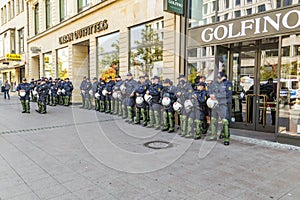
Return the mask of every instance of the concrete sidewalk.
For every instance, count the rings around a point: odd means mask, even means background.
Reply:
[[[96,112],[79,109],[79,106],[63,107],[48,107],[47,115],[40,115],[34,111],[35,104],[31,104],[32,108],[30,114],[22,114],[18,99],[14,97],[9,101],[0,97],[0,199],[14,199],[27,200],[42,199],[81,199],[85,200],[94,199],[196,199],[234,199],[238,200],[243,199],[300,199],[300,153],[299,148],[286,145],[282,145],[249,139],[234,135],[229,147],[225,146],[220,142],[207,142],[203,140],[195,141],[179,137],[175,134],[168,134],[134,125],[126,124],[121,118]],[[166,146],[162,141],[171,143],[170,148],[155,149],[146,147],[144,143],[158,141],[153,143],[153,147],[157,148]]]

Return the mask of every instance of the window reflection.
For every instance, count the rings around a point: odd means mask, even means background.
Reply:
[[[69,77],[69,71],[68,73],[69,65],[69,60],[68,47],[64,47],[66,48],[58,49],[57,52],[57,62],[58,76],[59,78],[64,79]]]
[[[47,52],[49,53],[45,53],[43,56],[44,60],[44,76],[49,78],[50,77],[56,77],[55,72],[55,68],[52,62],[52,52]]]

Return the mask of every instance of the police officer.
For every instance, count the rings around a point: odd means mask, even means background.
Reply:
[[[113,88],[113,93],[116,93],[115,103],[114,108],[114,114],[117,115],[122,116],[122,98],[121,89],[121,85],[123,85],[124,81],[120,78],[122,77],[118,75],[114,78],[116,78],[116,82]]]
[[[17,86],[18,95],[20,96],[20,99],[23,111],[21,112],[24,113],[30,113],[30,92],[31,90],[29,82],[28,84],[26,78],[23,78],[21,83]]]
[[[174,132],[174,128],[175,124],[174,117],[175,112],[173,108],[173,103],[177,100],[176,93],[176,87],[174,86],[173,85],[171,80],[167,78],[163,82],[163,88],[161,92],[161,96],[163,108],[163,127],[162,131],[168,131],[168,133]]]
[[[105,98],[106,98],[103,92],[103,90],[104,90],[106,86],[106,82],[104,80],[100,80],[100,83],[98,85],[98,89],[97,93],[100,95],[99,98],[99,104],[100,108],[99,111],[101,112],[105,112],[106,105],[105,104]]]
[[[150,128],[154,126],[156,130],[159,130],[160,128],[160,116],[161,106],[160,102],[161,94],[160,94],[163,88],[163,87],[159,82],[160,78],[158,76],[154,76],[152,85],[150,86],[146,92],[147,95],[151,95],[152,97],[152,99],[150,103],[149,102],[150,108],[149,114],[150,118],[149,125],[146,127]]]
[[[85,106],[84,108],[89,110],[92,109],[91,99],[92,89],[92,84],[89,78],[86,78],[86,84],[85,84],[83,89],[84,91],[84,96],[85,100],[84,104]]]
[[[100,109],[99,99],[97,98],[96,98],[95,94],[97,93],[98,87],[99,82],[98,81],[97,77],[95,77],[93,78],[92,87],[92,97],[90,98],[94,99],[95,109],[97,111],[101,110]]]
[[[139,84],[136,89],[135,91],[136,101],[136,111],[135,124],[140,124],[140,116],[142,116],[143,126],[147,126],[147,120],[146,105],[144,100],[144,96],[148,88],[148,83],[145,82],[145,78],[144,76],[140,76],[139,79]]]
[[[127,118],[126,122],[131,123],[135,122],[134,121],[134,114],[135,96],[135,91],[137,84],[137,83],[133,78],[132,74],[130,73],[131,72],[127,73],[127,81],[125,83],[125,87],[126,87],[125,91],[126,95],[126,99],[125,101],[127,108],[128,120]]]
[[[72,93],[73,89],[73,85],[71,81],[70,82],[69,78],[65,78],[65,81],[63,85],[63,90],[61,90],[65,92],[63,92],[64,96],[64,106],[69,106],[70,104],[70,100]]]
[[[62,91],[64,88],[64,81],[59,78],[58,81],[58,93],[57,91],[58,97],[58,103],[59,105],[63,105],[64,103],[64,93],[63,95]]]
[[[204,88],[206,88],[206,84],[203,82],[198,82],[200,83],[196,84],[196,89],[195,94],[197,99],[195,110],[195,122],[194,120],[195,126],[195,135],[194,139],[200,139],[202,134],[206,134],[207,128],[208,127],[207,124],[206,116],[208,116],[208,108],[206,104],[206,100],[208,99],[208,91]]]
[[[42,77],[41,82],[37,87],[37,90],[36,90],[38,93],[38,109],[36,109],[36,113],[37,112],[41,114],[43,114],[47,113],[46,108],[46,98],[48,97],[49,89],[48,85],[47,85],[44,77],[43,79]]]
[[[107,90],[106,101],[106,109],[105,113],[109,113],[112,114],[113,112],[113,104],[112,100],[113,100],[112,94],[113,92],[113,88],[115,84],[115,82],[113,81],[111,76],[108,76],[108,83],[107,81],[105,89]]]
[[[57,93],[58,87],[57,82],[58,80],[56,79],[51,83],[49,92],[50,96],[50,106],[56,106],[57,98]]]
[[[179,80],[178,84],[177,85],[177,90],[176,94],[177,98],[177,102],[178,102],[182,105],[184,105],[185,101],[188,99],[190,94],[192,94],[193,90],[192,86],[185,80],[185,76],[182,74],[180,74],[178,78]],[[180,122],[180,135],[184,137],[187,133],[187,126],[188,114],[187,110],[183,107],[179,116]]]
[[[84,89],[86,86],[87,81],[86,80],[86,76],[84,76],[82,81],[80,85],[80,94],[82,98],[82,106],[79,108],[85,108],[85,93],[84,95],[85,90]]]
[[[224,137],[224,145],[229,145],[229,139],[230,135],[229,128],[229,112],[227,104],[228,104],[232,97],[232,85],[230,81],[227,81],[227,75],[223,72],[219,72],[217,76],[217,81],[213,82],[209,89],[209,95],[212,100],[217,100],[218,104],[212,109],[211,114],[211,122],[210,126],[211,130],[211,135],[206,139],[209,141],[218,139],[217,138],[217,122],[220,118],[222,121],[223,126],[222,130]]]
[[[36,102],[36,97],[37,96],[33,95],[33,92],[36,86],[36,82],[32,77],[30,84],[30,88],[31,90],[30,95],[31,93],[31,98],[32,102]]]

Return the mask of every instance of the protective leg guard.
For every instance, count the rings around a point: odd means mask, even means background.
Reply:
[[[165,111],[163,111],[163,127],[162,131],[167,131],[169,128],[168,117],[168,113]]]
[[[31,101],[27,100],[25,102],[25,109],[26,113],[30,113],[30,102]]]
[[[229,123],[227,119],[222,119],[222,121],[224,128],[224,145],[229,145],[229,139],[230,141],[229,137],[230,139],[229,126],[228,128]]]
[[[169,127],[168,133],[169,131],[169,133],[174,132],[175,123],[174,118],[174,114],[170,112],[168,113]]]
[[[64,106],[69,106],[69,96],[65,96],[64,101]]]
[[[122,103],[120,100],[118,104],[119,106],[118,111],[118,115],[121,116],[123,115]]]
[[[147,126],[147,114],[145,108],[142,108],[141,111],[143,123],[143,126]]]
[[[46,110],[46,103],[42,102],[41,103],[41,112],[39,113],[43,114],[47,113]]]
[[[133,110],[131,106],[127,106],[128,116],[128,123],[133,123],[134,119],[133,118]]]
[[[197,140],[197,139],[201,139],[201,127],[203,123],[203,122],[197,119],[195,121],[195,135],[194,139]]]
[[[19,100],[21,101],[22,109],[22,113],[26,113],[26,111],[25,100]]]
[[[160,119],[159,112],[158,111],[154,111],[155,123],[155,129],[158,130],[160,129],[160,122],[161,124]]]
[[[126,119],[128,115],[127,111],[127,107],[124,105],[122,105],[122,113],[123,117],[121,118]]]
[[[208,141],[216,140],[217,138],[217,132],[216,125],[217,119],[213,117],[211,117],[211,121],[210,125],[211,131],[210,136],[209,136],[205,139]]]
[[[95,110],[98,111],[99,111],[100,107],[98,98],[97,100],[96,98],[94,102],[95,104]]]
[[[111,100],[106,100],[106,105],[107,105],[105,113],[110,113],[111,111]]]
[[[188,118],[187,122],[186,135],[183,137],[187,138],[191,138],[192,137],[193,127],[193,121],[195,121],[191,118]]]
[[[154,114],[152,110],[149,110],[149,122],[147,126],[147,128],[153,128],[154,127],[153,123],[154,125],[154,119],[152,118],[154,118],[153,114]]]
[[[181,136],[184,137],[186,135],[187,127],[186,128],[187,122],[187,116],[183,115],[181,116],[182,118],[182,125],[181,123],[182,129]]]
[[[37,109],[35,111],[39,113],[41,112],[41,103],[39,99],[37,102]]]
[[[104,111],[105,105],[104,100],[100,100],[100,112],[104,112],[105,110]]]
[[[136,115],[134,124],[140,124],[140,114],[141,108],[136,108]]]

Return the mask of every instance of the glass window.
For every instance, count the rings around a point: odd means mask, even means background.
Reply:
[[[283,6],[288,6],[293,4],[293,0],[283,0]]]
[[[188,52],[188,57],[197,57],[197,48],[192,48],[194,49],[189,49]]]
[[[35,4],[34,9],[34,21],[35,29],[35,33],[36,35],[39,31],[39,4],[37,4],[39,3]]]
[[[229,8],[230,2],[229,0],[225,0],[225,8]]]
[[[237,17],[241,17],[241,11],[239,10],[234,12],[235,14],[236,19]]]
[[[150,76],[159,75],[162,73],[163,65],[162,59],[163,57],[163,26],[162,19],[158,21],[155,21],[133,27],[130,30],[130,71],[137,77],[141,75],[147,74]],[[155,24],[158,22],[161,24],[158,30]]]
[[[20,6],[19,1],[21,0],[16,0],[16,14],[19,14],[20,12]]]
[[[261,12],[262,12],[266,11],[265,4],[258,6],[258,13]]]
[[[58,78],[64,79],[69,77],[69,67],[68,69],[69,64],[69,60],[68,47],[64,47],[66,48],[58,49],[57,52],[57,69],[58,75],[57,73]]]
[[[19,39],[18,41],[19,45],[19,53],[24,53],[24,28],[19,30],[18,29],[18,33]]]
[[[11,0],[11,18],[14,18],[15,14],[15,5],[13,4],[15,4],[14,0]]]
[[[228,18],[229,14],[227,12],[224,16],[224,20],[228,20]]]
[[[202,47],[201,50],[203,58],[204,57],[206,57],[206,47]]]
[[[46,10],[46,29],[48,29],[51,25],[51,4],[50,0],[46,0],[45,2]]]
[[[20,2],[20,12],[23,12],[24,10],[24,0],[19,0]]]
[[[212,4],[212,11],[216,11],[216,1],[213,1]]]
[[[247,14],[247,15],[251,15],[252,13],[252,8],[250,8],[246,10]]]
[[[88,8],[89,7],[89,3],[93,0],[78,0],[78,12],[80,12]]]
[[[59,2],[60,4],[59,3],[60,8],[59,6],[60,12],[60,21],[62,21],[66,19],[67,17],[67,0],[60,0]]]
[[[11,53],[16,53],[16,49],[15,38],[15,30],[11,30],[10,35],[11,50]]]
[[[8,15],[8,20],[10,20],[12,18],[11,13],[11,4],[12,3],[8,2],[8,6],[6,7],[8,7],[7,11]]]
[[[282,56],[290,56],[290,46],[285,46],[287,47],[282,47]]]
[[[295,45],[294,48],[294,54],[295,56],[300,55],[300,45]]]
[[[247,3],[252,3],[252,0],[247,0]]]
[[[48,52],[48,53],[43,54],[43,62],[44,72],[44,76],[48,78],[52,77],[56,77],[55,71],[55,67],[52,62],[53,61],[52,58],[52,52]]]
[[[118,31],[117,33],[110,34],[105,36],[98,37],[97,40],[97,47],[98,73],[97,75],[101,77],[105,80],[106,80],[108,76],[112,76],[113,78],[117,75],[119,75],[119,39],[120,35]]]
[[[241,4],[241,1],[240,0],[236,0],[235,3],[236,6]]]
[[[299,84],[300,76],[300,71],[298,66],[300,66],[300,56],[297,49],[300,45],[300,35],[291,35],[282,39],[282,45],[285,50],[288,46],[288,49],[294,45],[296,51],[293,52],[294,55],[289,56],[289,59],[286,59],[286,57],[281,57],[281,67],[280,71],[281,75],[280,83],[279,88],[280,86],[279,111],[279,118],[278,122],[279,124],[279,133],[286,135],[292,135],[296,137],[300,137],[300,92]]]
[[[208,5],[206,4],[204,4],[203,9],[203,13],[206,14],[207,14],[208,10]]]

